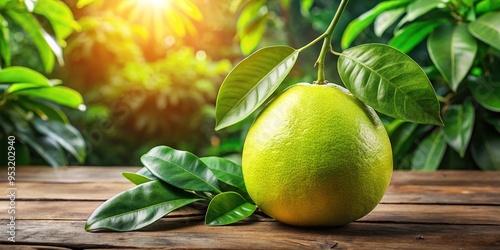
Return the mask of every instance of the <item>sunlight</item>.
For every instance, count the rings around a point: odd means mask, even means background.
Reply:
[[[160,8],[164,9],[164,8],[168,7],[170,0],[136,0],[138,5],[147,5],[154,8]]]

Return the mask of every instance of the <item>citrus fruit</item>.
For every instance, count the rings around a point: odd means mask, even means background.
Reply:
[[[243,177],[250,196],[259,208],[268,215],[283,223],[301,226],[332,226],[343,225],[360,218],[369,213],[380,202],[389,183],[392,173],[392,154],[390,142],[386,131],[374,110],[360,101],[344,88],[334,84],[320,85],[300,83],[292,86],[281,93],[264,108],[252,125],[245,140],[242,158]]]

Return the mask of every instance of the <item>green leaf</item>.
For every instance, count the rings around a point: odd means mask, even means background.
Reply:
[[[389,41],[389,45],[396,48],[405,53],[409,52],[421,42],[437,27],[443,24],[447,20],[431,20],[427,21],[415,22],[400,30],[395,34],[395,36]]]
[[[136,172],[136,174],[144,176],[148,178],[149,179],[153,180],[157,180],[158,178],[149,171],[148,168],[144,167],[142,168]]]
[[[377,16],[386,11],[404,6],[408,4],[412,0],[395,0],[393,1],[388,1],[382,2],[377,5],[373,8],[367,12],[366,12],[356,19],[349,23],[345,30],[341,39],[341,45],[344,49],[349,47],[357,36],[375,20]]]
[[[243,178],[242,170],[241,166],[233,162],[223,158],[217,157],[204,157],[199,159],[206,164],[205,165],[214,173],[218,180],[246,192],[246,189]]]
[[[33,149],[50,165],[54,167],[65,166],[67,165],[67,161],[63,150],[57,142],[53,139],[49,137],[45,136],[36,136],[30,132],[22,132],[15,135],[22,141],[28,145]]]
[[[381,37],[386,30],[406,12],[406,8],[402,7],[403,8],[399,8],[386,11],[377,16],[374,22],[374,28],[375,34],[379,37]]]
[[[62,61],[62,50],[55,40],[48,35],[33,15],[29,13],[17,12],[18,11],[7,10],[6,13],[29,34],[38,50],[41,60],[47,73],[51,72],[54,68],[55,62],[54,53],[60,61]]]
[[[187,193],[169,186],[157,180],[141,184],[128,190],[118,194],[105,202],[96,209],[88,219],[85,225],[85,230],[90,231],[102,230],[104,229],[116,231],[130,231],[140,229],[151,224],[164,216],[177,209],[202,199],[194,198],[194,194]]]
[[[47,18],[51,25],[53,29],[57,39],[60,43],[64,41],[75,29],[79,29],[79,25],[74,19],[71,9],[67,5],[60,1],[48,0],[38,0],[33,12],[41,15]]]
[[[61,109],[54,104],[53,103],[45,102],[40,100],[36,100],[28,98],[20,98],[20,102],[24,105],[25,105],[32,111],[39,115],[38,116],[44,120],[51,120],[60,122],[66,124],[70,123],[69,122],[67,117]]]
[[[14,83],[28,83],[37,85],[41,86],[50,87],[51,85],[51,81],[41,74],[31,69],[23,67],[15,66],[11,66],[13,67],[8,67],[0,70],[0,84],[3,83],[11,84]]]
[[[250,54],[258,45],[266,30],[268,18],[267,13],[266,14],[254,20],[245,28],[243,32],[239,33],[240,39],[240,47],[244,55]]]
[[[500,9],[500,1],[496,0],[483,0],[476,4],[476,13],[479,14]]]
[[[127,179],[133,183],[137,185],[139,185],[148,182],[149,182],[154,180],[147,177],[136,173],[130,172],[122,172],[122,175]]]
[[[431,59],[447,82],[452,90],[456,91],[458,87],[471,68],[475,58],[477,50],[477,44],[475,39],[468,32],[466,24],[456,25],[458,26],[443,25],[434,30],[428,40],[428,49]]]
[[[401,26],[408,22],[410,22],[418,18],[427,13],[438,6],[439,5],[446,2],[447,1],[439,0],[416,0],[409,4],[407,8],[407,13],[403,18],[398,24],[396,29],[398,30]]]
[[[412,157],[412,170],[435,170],[438,168],[441,161],[444,155],[446,148],[446,143],[443,137],[442,131],[438,131],[425,138],[418,146]]]
[[[500,112],[500,82],[489,82],[485,79],[481,77],[470,76],[467,78],[467,82],[472,95],[479,104],[485,108],[492,111]]]
[[[62,86],[56,86],[51,88],[29,89],[21,90],[16,92],[16,94],[25,96],[29,96],[43,99],[54,102],[58,104],[66,106],[72,108],[83,110],[85,110],[85,105],[83,105],[83,99],[80,93],[72,89]]]
[[[257,51],[239,63],[228,75],[222,84],[217,97],[216,108],[216,130],[230,126],[246,118],[267,100],[289,73],[296,61],[299,51],[287,46],[275,46],[271,47],[267,47]]]
[[[86,153],[86,148],[85,141],[83,137],[78,130],[71,125],[55,121],[46,121],[39,119],[35,119],[32,123],[37,131],[45,135],[60,144],[63,148],[69,152],[77,159],[79,163],[83,163],[85,159]]]
[[[469,101],[467,101],[462,104],[464,105],[459,104],[451,105],[447,110],[443,118],[445,126],[443,127],[445,140],[461,157],[464,157],[467,148],[472,134],[475,118],[475,113],[473,104]]]
[[[471,144],[471,149],[472,155],[474,160],[482,170],[500,170],[500,134],[488,125],[483,123],[479,122],[475,130],[473,138]]]
[[[8,24],[4,17],[0,14],[0,66],[6,67],[10,66],[11,62],[11,52],[9,43],[10,37],[10,33],[8,28]],[[1,65],[2,63],[1,58],[5,63],[5,65]]]
[[[477,19],[473,22],[469,24],[469,30],[472,35],[478,39],[495,48],[500,51],[500,12],[492,12],[483,15]]]
[[[381,44],[366,44],[346,50],[342,53],[338,61],[338,69],[340,77],[347,88],[358,98],[378,111],[385,114],[400,119],[420,123],[425,123],[438,125],[442,125],[440,114],[440,107],[433,88],[426,75],[422,69],[409,57],[405,54],[389,46]]]
[[[405,123],[399,125],[392,133],[390,137],[391,145],[392,145],[393,153],[394,158],[401,156],[407,151],[408,151],[415,138],[414,137],[415,133],[414,132],[418,126],[418,124],[405,122]]]
[[[204,163],[200,159],[190,152],[176,150],[166,146],[159,146],[152,149],[141,157],[141,161],[147,168],[150,172],[163,181],[179,188],[192,191],[221,192],[216,177]]]
[[[305,16],[309,16],[309,11],[312,7],[314,3],[314,0],[303,0],[301,1],[300,2],[300,9],[302,16],[307,17]]]
[[[219,194],[212,199],[207,209],[205,220],[205,224],[215,226],[222,225],[226,225],[234,223],[246,218],[253,214],[256,209],[256,205],[250,203],[245,200],[242,196],[235,192],[225,192]]]

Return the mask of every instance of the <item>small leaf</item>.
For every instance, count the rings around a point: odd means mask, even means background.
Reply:
[[[127,179],[133,183],[137,185],[139,185],[148,182],[149,182],[154,180],[147,177],[136,173],[130,172],[122,172],[122,175]]]
[[[194,194],[187,193],[169,186],[157,180],[155,180],[137,186],[116,195],[105,202],[96,209],[88,219],[85,225],[85,230],[90,231],[102,230],[104,229],[118,231],[130,231],[140,229],[151,224],[164,216],[177,209],[202,199],[198,198],[194,198]]]
[[[176,150],[166,146],[159,146],[152,149],[141,157],[141,161],[147,168],[150,172],[163,181],[179,188],[192,191],[221,192],[216,177],[204,163],[196,156],[189,152]]]
[[[51,81],[41,74],[31,69],[23,67],[15,66],[11,66],[13,67],[8,67],[0,70],[0,84],[3,83],[11,84],[16,83],[28,83],[37,85],[41,86],[50,87],[51,85]]]
[[[443,3],[445,3],[445,1],[441,0],[416,0],[407,6],[407,13],[403,18],[398,24],[396,29],[398,30],[401,26],[408,22],[410,22],[418,18],[427,13],[438,6],[439,5]]]
[[[444,155],[446,148],[446,143],[443,137],[442,131],[438,131],[425,138],[418,146],[412,157],[412,170],[436,170],[438,167]]]
[[[471,101],[467,101],[462,104],[450,105],[443,117],[445,125],[443,128],[446,142],[462,157],[464,157],[467,148],[472,134],[474,124],[475,116],[474,106]]]
[[[374,22],[374,28],[375,34],[379,37],[381,37],[386,30],[397,20],[406,12],[406,8],[402,7],[403,8],[399,8],[386,11],[377,16]]]
[[[348,24],[345,30],[341,39],[341,45],[344,49],[349,47],[357,36],[373,22],[377,17],[377,16],[386,11],[404,6],[408,4],[412,0],[395,0],[393,1],[385,1],[380,3],[370,10],[366,12]]]
[[[428,49],[431,59],[450,86],[453,91],[456,91],[459,85],[465,77],[471,68],[475,58],[477,50],[477,44],[475,39],[469,33],[465,24],[455,26],[443,25],[434,30],[428,40]]]
[[[239,35],[240,39],[240,47],[244,55],[250,54],[258,45],[266,30],[268,18],[267,12],[266,14],[260,17],[255,19],[247,26],[245,28]]]
[[[489,126],[490,125],[479,122],[475,130],[473,138],[471,144],[471,149],[472,155],[474,160],[482,170],[500,170],[500,134]]]
[[[389,41],[389,45],[396,48],[405,53],[409,52],[422,41],[437,27],[443,24],[446,20],[430,20],[428,21],[414,22],[403,29],[398,31],[393,38]]]
[[[153,180],[157,180],[158,178],[154,175],[145,167],[142,168],[136,172],[136,174],[144,176],[148,178],[149,179]]]
[[[66,150],[72,154],[80,163],[84,162],[86,155],[86,148],[85,141],[83,137],[78,130],[71,125],[55,121],[46,121],[39,119],[34,119],[32,123],[37,131],[53,139]]]
[[[239,63],[228,75],[222,84],[217,97],[216,108],[216,130],[230,126],[242,120],[247,117],[266,101],[289,73],[296,61],[299,51],[287,46],[274,46],[272,47],[267,47],[257,51]]]
[[[242,170],[241,166],[226,159],[218,157],[204,157],[199,159],[206,164],[210,170],[214,173],[218,180],[246,192],[246,189],[243,178]]]
[[[339,74],[346,87],[358,98],[378,111],[385,114],[396,118],[419,123],[442,125],[440,114],[440,106],[433,88],[423,70],[409,57],[403,53],[389,46],[381,44],[366,44],[346,50],[342,53],[338,61]]]
[[[467,78],[467,82],[472,95],[479,104],[485,108],[492,111],[500,112],[500,82],[489,82],[485,79],[481,77],[470,76]]]
[[[50,88],[28,89],[17,91],[15,94],[34,97],[54,102],[58,104],[77,109],[84,110],[85,108],[81,94],[74,90],[63,86],[56,86]]]
[[[246,218],[253,214],[256,209],[256,205],[250,203],[245,200],[242,196],[235,192],[225,192],[219,194],[212,199],[207,209],[205,220],[205,224],[214,226],[221,225],[226,225],[234,223]]]
[[[469,30],[472,35],[478,39],[495,48],[500,51],[500,12],[492,12],[483,15],[477,19],[473,22],[469,24]]]

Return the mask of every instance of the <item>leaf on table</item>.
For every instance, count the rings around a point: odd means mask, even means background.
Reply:
[[[157,180],[138,185],[111,198],[97,208],[88,219],[85,225],[85,230],[90,231],[104,230],[123,231],[131,231],[139,229],[149,225],[173,211],[187,205],[203,199],[194,197],[194,194],[179,190]]]
[[[222,84],[217,97],[216,106],[216,130],[230,126],[246,118],[265,102],[278,87],[291,70],[298,56],[299,52],[291,47],[285,46],[271,46],[257,51],[239,63],[228,75]]]
[[[500,51],[500,12],[491,12],[486,14],[485,14],[480,17],[473,22],[468,25],[468,29],[473,36]]]
[[[444,155],[446,148],[446,143],[443,134],[441,130],[433,133],[427,137],[421,142],[419,144],[412,157],[411,166],[413,170],[435,170],[438,168],[441,161]]]
[[[429,80],[424,72],[417,63],[405,54],[389,46],[381,44],[367,44],[345,50],[341,55],[338,61],[338,68],[339,74],[343,82],[353,95],[362,101],[380,112],[398,119],[420,123],[442,125],[442,121],[440,115],[440,106],[433,88]]]
[[[475,128],[474,136],[471,143],[471,149],[472,155],[474,160],[482,170],[500,170],[500,133],[492,128],[490,125],[479,122],[476,129]]]
[[[241,166],[233,162],[223,158],[219,157],[204,157],[199,159],[206,164],[210,170],[214,173],[218,180],[246,192],[246,189],[243,178],[242,170]]]
[[[345,49],[349,47],[358,35],[372,23],[373,23],[376,18],[382,13],[388,10],[395,9],[406,5],[412,1],[410,0],[396,0],[394,1],[385,1],[380,3],[370,10],[366,12],[348,24],[342,36],[341,41],[341,47]]]
[[[466,23],[454,26],[452,25],[443,25],[434,30],[434,32],[429,37],[427,46],[429,53],[431,59],[447,82],[452,90],[456,91],[461,82],[467,75],[475,60],[477,49],[477,43],[473,36],[468,32]]]
[[[472,95],[479,104],[485,108],[492,111],[500,112],[500,82],[496,82],[488,81],[482,77],[470,76],[467,78],[467,82]]]
[[[71,153],[78,161],[79,163],[83,163],[85,159],[86,155],[86,146],[84,138],[76,128],[69,124],[65,124],[57,121],[47,121],[39,119],[35,119],[31,122],[37,131],[56,141],[60,145],[67,151]]]
[[[153,181],[153,179],[151,179],[145,176],[132,172],[122,172],[122,176],[123,176],[128,180],[133,183],[133,184],[138,185],[151,181]]]
[[[141,161],[149,171],[159,179],[176,187],[187,190],[204,192],[213,192],[220,193],[221,191],[216,177],[212,171],[196,156],[190,152],[177,150],[171,148],[166,146],[157,146],[141,157]]]
[[[475,118],[475,114],[474,107],[471,101],[467,101],[462,104],[457,104],[449,106],[446,112],[443,117],[444,122],[445,126],[443,127],[444,135],[445,139],[449,146],[453,148],[463,158],[471,137],[474,125]]]
[[[219,194],[212,199],[207,209],[205,220],[206,225],[216,226],[221,225],[226,225],[234,223],[246,218],[253,214],[257,207],[257,206],[248,202],[239,194],[235,192],[225,192]]]
[[[441,25],[447,21],[443,19],[441,20],[431,20],[425,21],[415,22],[400,30],[399,30],[389,42],[389,45],[405,53],[408,53],[427,37],[435,28]]]

